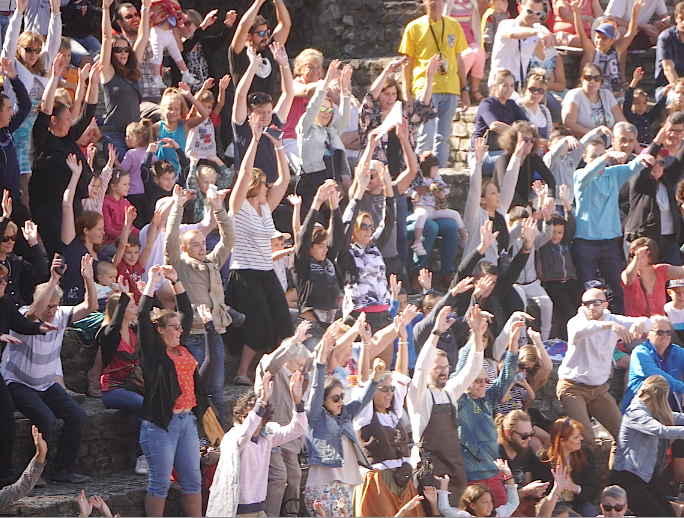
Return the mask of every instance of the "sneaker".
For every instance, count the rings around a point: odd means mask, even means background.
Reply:
[[[186,83],[190,86],[195,86],[199,85],[199,81],[196,78],[191,72],[187,71],[186,71],[182,73],[182,81]]]
[[[66,389],[67,394],[68,394],[80,405],[81,405],[85,402],[87,398],[85,394],[79,393],[77,393],[69,389]]]
[[[36,483],[34,487],[35,488],[43,488],[47,487],[47,482],[42,478],[44,477],[40,477]]]
[[[427,255],[427,253],[421,241],[416,241],[411,245],[411,249],[419,256],[423,256]]]
[[[141,455],[136,459],[135,473],[139,475],[148,475],[148,463],[146,458],[145,455]]]
[[[152,87],[155,88],[162,89],[166,89],[167,87],[165,83],[163,81],[161,76],[154,76],[152,83]]]
[[[230,307],[229,307],[227,311],[232,320],[231,326],[236,328],[241,326],[244,322],[246,317],[244,314],[237,311]]]
[[[57,472],[53,473],[52,478],[52,482],[61,482],[75,484],[82,484],[89,481],[90,477],[66,470],[64,470]]]

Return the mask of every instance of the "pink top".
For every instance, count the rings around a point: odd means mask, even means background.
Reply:
[[[549,14],[549,18],[546,22],[546,26],[551,27],[552,33],[566,32],[570,34],[576,34],[574,23],[570,22],[570,23],[563,21],[559,14],[557,4],[554,0],[552,10]],[[581,11],[581,16],[587,16],[594,17],[591,0],[584,0],[584,1]],[[590,38],[591,36],[591,23],[587,22],[583,22],[585,31]]]
[[[305,112],[310,98],[302,97],[294,97],[292,104],[285,123],[282,128],[284,133],[283,138],[288,139],[297,139],[296,130],[296,126],[299,121]],[[301,84],[305,84],[301,76],[297,76],[293,81]]]
[[[622,285],[624,294],[625,316],[635,317],[657,315],[665,315],[666,294],[667,272],[670,264],[655,264],[654,268],[656,272],[656,280],[652,294],[644,293],[639,277],[629,286]]]
[[[105,228],[105,238],[103,241],[104,244],[113,243],[122,232],[125,220],[125,209],[132,204],[126,198],[122,197],[117,201],[113,196],[107,194],[104,199],[103,208],[103,212]],[[137,236],[139,235],[139,230],[132,225],[131,233]]]

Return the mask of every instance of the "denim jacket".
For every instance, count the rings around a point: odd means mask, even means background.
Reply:
[[[618,438],[618,447],[613,471],[627,471],[640,477],[644,482],[648,483],[654,474],[661,475],[664,467],[667,444],[670,439],[684,439],[684,414],[674,412],[674,426],[666,426],[653,418],[648,408],[641,398],[635,396],[623,416]]]
[[[342,438],[343,433],[353,441],[358,457],[364,459],[368,469],[372,469],[362,452],[353,425],[353,420],[361,410],[371,403],[379,384],[371,379],[367,382],[360,399],[353,400],[348,404],[342,406],[342,410],[340,416],[333,416],[323,407],[325,382],[327,369],[327,363],[317,363],[315,367],[316,371],[306,411],[309,424],[306,436],[307,447],[310,464],[331,468],[342,467],[345,460],[343,457]]]

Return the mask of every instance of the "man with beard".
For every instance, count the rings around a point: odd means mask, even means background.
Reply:
[[[514,514],[518,516],[535,516],[535,505],[545,493],[549,483],[538,480],[532,481],[533,473],[538,460],[529,444],[531,438],[534,434],[534,429],[528,414],[521,410],[514,410],[505,415],[500,414],[496,420],[498,434],[499,452],[499,458],[507,461],[519,490],[520,505]]]
[[[449,475],[450,505],[456,507],[467,484],[458,431],[458,399],[474,381],[482,369],[484,348],[482,336],[487,327],[486,317],[476,304],[467,319],[473,334],[473,343],[464,366],[456,377],[449,379],[449,363],[446,352],[437,349],[437,343],[440,335],[448,330],[455,320],[448,318],[452,307],[446,306],[440,310],[433,330],[418,356],[415,370],[407,395],[408,406],[415,446],[412,450],[411,462],[415,468],[432,465],[431,475],[438,476]],[[430,474],[424,474],[421,486],[437,485]]]
[[[266,19],[258,13],[266,0],[255,0],[251,7],[247,10],[240,21],[228,50],[230,73],[234,85],[238,85],[242,77],[248,69],[250,62],[246,50],[247,46],[251,47],[262,57],[249,93],[259,92],[268,94],[273,98],[277,98],[280,79],[279,66],[269,48],[271,42],[277,42],[284,46],[288,38],[292,26],[290,16],[283,0],[274,0],[275,7],[278,24],[271,34]]]

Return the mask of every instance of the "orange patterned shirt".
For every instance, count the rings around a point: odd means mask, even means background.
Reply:
[[[198,363],[188,350],[182,345],[177,348],[179,355],[172,354],[167,348],[167,353],[173,362],[175,367],[179,384],[181,390],[181,394],[176,400],[174,406],[174,410],[193,408],[197,405],[194,382],[194,373]]]

